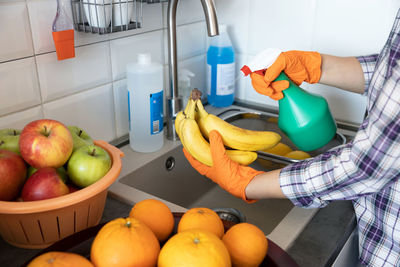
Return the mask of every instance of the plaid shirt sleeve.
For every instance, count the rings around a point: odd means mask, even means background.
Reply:
[[[372,79],[372,76],[374,72],[377,63],[378,55],[379,54],[374,54],[366,56],[361,56],[357,57],[357,58],[360,63],[364,74],[365,84],[364,94],[368,93],[368,91],[367,91]]]
[[[295,205],[310,208],[325,207],[331,200],[349,200],[375,193],[388,186],[398,179],[400,173],[400,67],[396,65],[392,70],[390,77],[384,81],[382,88],[370,108],[368,117],[364,120],[353,141],[340,147],[335,148],[316,157],[286,166],[280,173],[280,185],[283,192]],[[371,69],[366,61],[363,65],[368,73]],[[366,81],[371,81],[370,74],[366,73]]]

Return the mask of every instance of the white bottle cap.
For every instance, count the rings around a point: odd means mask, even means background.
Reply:
[[[227,25],[225,24],[219,24],[218,28],[219,26],[219,32],[222,33],[226,33],[227,29]]]
[[[150,64],[151,62],[151,54],[149,53],[139,53],[137,56],[137,60],[139,64]]]

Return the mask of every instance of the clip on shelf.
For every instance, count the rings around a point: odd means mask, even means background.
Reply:
[[[148,3],[156,3],[165,2],[165,0],[71,0],[72,11],[75,31],[88,32],[100,34],[104,34],[141,28],[143,24],[143,2]]]

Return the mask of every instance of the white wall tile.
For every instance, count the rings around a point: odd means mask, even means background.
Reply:
[[[207,36],[206,31],[206,26],[205,22],[199,22],[180,26],[177,27],[177,56],[178,60],[183,60],[191,57],[200,55],[206,53],[206,38]],[[164,30],[164,47],[165,63],[168,64],[168,55],[169,55],[167,30]]]
[[[56,13],[57,7],[56,1],[50,0],[27,0],[28,7],[32,32],[33,41],[35,50],[35,54],[45,53],[48,52],[55,51],[54,43],[52,37],[52,24]]]
[[[33,54],[33,48],[31,32],[29,22],[28,13],[25,2],[14,1],[10,2],[0,3],[0,52],[0,62],[34,55]]]
[[[177,30],[177,42],[178,56],[178,60],[184,59],[200,55],[206,52],[206,41],[205,41],[207,34],[206,22],[198,22],[190,24],[179,26]]]
[[[269,0],[252,0],[250,6],[249,30],[248,51],[251,54],[255,54],[269,47],[276,47],[285,50],[290,50],[294,49],[301,50],[309,50],[311,47],[312,33],[312,29],[314,21],[315,11],[315,0],[283,0],[279,1]],[[332,10],[332,13],[339,14]]]
[[[398,9],[394,9],[391,0],[373,1],[375,0],[359,0],[351,1],[340,0],[336,1],[317,1],[316,19],[314,25],[313,48],[315,50],[340,56],[348,56],[363,55],[373,53],[378,53],[382,48],[388,36]]]
[[[58,120],[67,125],[76,125],[86,130],[93,139],[101,139],[109,142],[116,138],[115,129],[115,124],[113,108],[113,101],[112,84],[108,84],[83,92],[76,94],[57,100],[48,103],[43,105],[44,116],[47,118]]]
[[[196,22],[205,20],[205,17],[201,1],[197,0],[180,0],[182,1],[178,1],[178,4],[176,14],[176,23],[177,25],[181,25]],[[168,5],[167,3],[163,3],[164,28],[165,27],[167,27]]]
[[[2,88],[0,91],[0,115],[2,115],[31,107],[41,103],[38,80],[37,77],[36,66],[34,57],[30,57],[24,59],[12,61],[0,64],[0,88]]]
[[[12,114],[1,117],[0,118],[0,129],[7,128],[21,129],[22,130],[25,125],[32,121],[44,118],[41,106],[36,106],[38,107],[31,108],[20,112],[12,113]]]
[[[126,79],[122,79],[113,83],[114,101],[115,112],[116,128],[116,134],[117,138],[121,137],[129,133],[129,119],[128,100],[127,95],[128,93],[127,88]]]
[[[43,101],[45,102],[80,91],[107,83],[111,82],[110,51],[108,42],[102,42],[86,46],[76,48],[76,53],[75,58],[59,61],[57,60],[56,53],[43,54],[36,57],[42,96]]]
[[[251,1],[233,0],[216,0],[215,3],[218,16],[218,22],[221,24],[226,24],[228,27],[227,31],[233,44],[236,53],[247,53],[249,34],[252,30],[249,26],[250,12],[250,5]]]
[[[131,36],[124,38],[112,40],[110,44],[111,50],[111,56],[113,80],[114,81],[125,78],[126,76],[126,64],[137,61],[137,54],[147,52],[151,53],[152,61],[157,62],[163,63],[164,58],[163,55],[163,37],[162,30],[157,31]]]

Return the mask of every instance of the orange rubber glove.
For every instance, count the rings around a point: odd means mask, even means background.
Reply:
[[[309,52],[292,50],[292,51],[282,52],[271,66],[265,71],[255,71],[250,75],[254,89],[259,93],[270,97],[275,100],[283,99],[283,90],[289,88],[289,82],[285,81],[274,81],[279,75],[283,71],[295,84],[300,85],[302,82],[315,83],[319,82],[321,75],[321,55],[317,52]]]
[[[232,160],[228,157],[220,135],[217,131],[213,130],[209,134],[210,147],[213,161],[213,166],[211,167],[201,163],[194,158],[183,148],[183,151],[191,166],[201,174],[206,176],[219,185],[219,186],[233,195],[249,203],[257,202],[254,200],[249,200],[246,198],[245,191],[246,187],[255,176],[264,172],[255,170],[247,166],[243,166]]]

